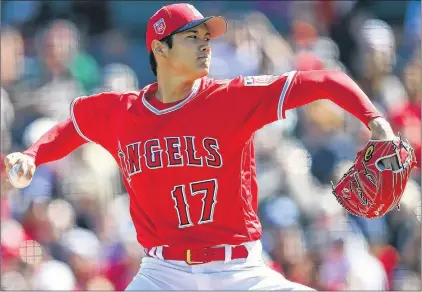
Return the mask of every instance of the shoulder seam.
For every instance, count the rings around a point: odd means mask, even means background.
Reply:
[[[80,97],[75,98],[71,103],[70,109],[71,119],[75,129],[80,136],[84,139],[89,142],[91,142],[95,143],[95,142],[91,140],[83,134],[78,125],[75,117],[74,110],[74,105],[76,101],[83,97],[84,96],[80,96]]]

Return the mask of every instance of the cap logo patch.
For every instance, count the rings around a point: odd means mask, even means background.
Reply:
[[[157,21],[154,25],[154,29],[156,33],[162,35],[160,34],[164,34],[166,27],[166,26],[165,22],[163,18],[161,18],[161,19]]]

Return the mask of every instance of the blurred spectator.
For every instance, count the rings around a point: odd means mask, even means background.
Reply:
[[[60,242],[66,251],[67,255],[66,260],[74,272],[76,279],[76,284],[78,288],[82,290],[87,289],[90,281],[93,278],[100,275],[101,270],[100,269],[101,253],[102,249],[101,244],[97,236],[91,231],[81,228],[75,228],[64,233],[61,238]]]
[[[248,75],[255,75],[258,71],[260,59],[258,44],[249,37],[246,28],[246,24],[239,20],[229,20],[229,24],[231,28],[225,36],[217,41],[212,46],[213,61],[210,69],[210,73],[213,78],[225,79],[226,78],[233,78],[241,73]]]
[[[246,16],[245,21],[247,25],[246,29],[252,40],[259,46],[261,57],[259,68],[259,72],[262,74],[277,74],[281,75],[290,70],[293,64],[293,51],[291,46],[283,36],[278,32],[265,14],[257,12],[251,12]]]
[[[405,90],[403,85],[398,77],[392,74],[394,65],[396,64],[396,41],[391,26],[383,21],[376,19],[369,19],[364,21],[359,30],[360,44],[363,52],[361,62],[363,66],[363,70],[360,82],[362,88],[383,113],[386,113],[396,105],[402,102],[405,94]]]
[[[322,65],[326,69],[336,70],[343,71],[349,74],[348,70],[340,60],[340,54],[338,45],[330,38],[326,37],[319,37],[314,44],[312,50],[316,57],[320,59],[322,63],[321,67],[315,69],[321,69]]]
[[[420,58],[421,53],[417,51],[421,49],[421,1],[407,1],[406,13],[403,26],[403,39],[398,51],[398,62],[396,72],[401,72],[403,68],[412,57]]]
[[[48,26],[45,31],[41,31],[37,40],[39,58],[40,62],[38,70],[40,86],[36,93],[36,100],[25,101],[31,104],[37,112],[55,119],[61,120],[67,117],[69,113],[69,104],[75,97],[91,93],[91,91],[99,84],[99,70],[95,60],[81,49],[80,37],[78,29],[73,23],[62,20],[56,20]]]
[[[1,127],[2,133],[10,130],[11,126],[13,123],[15,116],[15,114],[13,106],[6,91],[2,88],[1,89]],[[4,149],[8,149],[8,147],[4,147],[6,148],[1,148]]]
[[[408,65],[404,69],[403,78],[406,91],[406,98],[400,105],[396,106],[389,112],[390,120],[395,131],[400,132],[411,144],[415,150],[418,162],[419,170],[421,166],[421,110],[422,112],[421,103],[421,60],[416,58],[409,61]]]
[[[11,102],[7,93],[2,86],[1,91],[1,98],[0,102],[1,112],[1,119],[0,124],[1,122],[0,131],[1,139],[1,143],[0,148],[1,146],[2,151],[7,152],[11,149],[12,144],[10,132],[13,123],[15,118],[15,113],[13,105]]]
[[[114,64],[109,64],[104,67],[103,72],[104,70],[103,77],[103,91],[115,91],[119,92],[130,91],[134,91],[139,89],[138,81],[135,73],[129,66],[122,64],[116,63],[112,63]]]
[[[1,32],[1,48],[2,52],[1,57],[1,64],[2,68],[1,75],[1,81],[2,87],[7,87],[12,85],[16,82],[18,82],[25,68],[23,67],[24,53],[24,42],[22,37],[19,31],[15,29],[11,28],[3,28]]]
[[[350,272],[350,264],[348,260],[345,252],[344,241],[343,239],[334,239],[331,245],[328,249],[325,260],[323,262],[321,269],[321,285],[326,289],[332,291],[341,290],[345,290],[347,287],[347,276]]]
[[[53,260],[44,263],[40,265],[33,277],[33,285],[34,289],[41,290],[74,290],[76,287],[75,278],[72,271],[68,265],[64,263],[57,261]]]

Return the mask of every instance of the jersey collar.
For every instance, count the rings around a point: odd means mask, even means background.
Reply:
[[[201,83],[201,79],[199,79],[194,82],[190,95],[180,102],[173,106],[161,110],[154,107],[150,102],[149,103],[145,97],[145,93],[149,90],[151,86],[150,86],[143,92],[142,97],[142,102],[146,108],[156,115],[160,115],[172,112],[177,110],[181,108],[187,103],[194,98],[199,90]]]

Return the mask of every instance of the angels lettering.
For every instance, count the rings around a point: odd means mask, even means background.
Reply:
[[[166,137],[150,139],[145,141],[138,141],[124,145],[118,140],[118,154],[120,161],[120,165],[129,180],[131,176],[146,170],[152,170],[167,167],[180,167],[184,166],[197,167],[206,167],[219,168],[223,165],[223,161],[219,146],[218,140],[210,137],[206,137],[199,139],[193,136],[184,136],[180,137]]]

